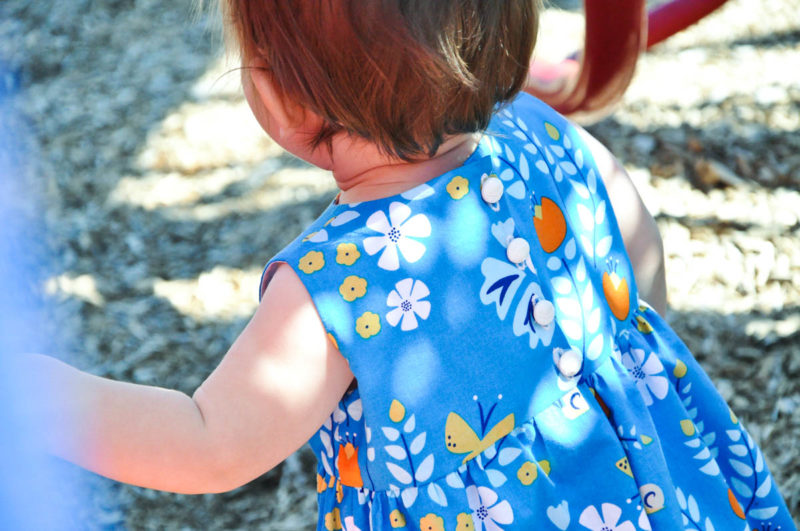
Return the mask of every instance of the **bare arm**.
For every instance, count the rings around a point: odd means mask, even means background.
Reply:
[[[611,153],[598,141],[582,128],[578,128],[591,151],[607,190],[624,241],[625,247],[631,261],[640,297],[647,302],[659,313],[663,316],[666,310],[666,289],[664,265],[663,245],[658,228],[652,216],[646,208],[627,172]]]
[[[141,486],[184,493],[218,492],[236,488],[275,466],[305,442],[335,406],[353,378],[347,362],[327,338],[326,332],[304,286],[288,266],[279,266],[256,313],[217,368],[191,397],[176,391],[109,380],[87,374],[45,356],[31,356],[28,365],[39,385],[46,385],[54,391],[34,409],[48,451],[113,479]]]

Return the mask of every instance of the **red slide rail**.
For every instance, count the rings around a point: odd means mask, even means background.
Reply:
[[[585,0],[585,44],[583,50],[574,54],[560,63],[553,64],[538,60],[532,62],[526,91],[540,98],[564,114],[579,115],[591,117],[604,115],[622,97],[632,78],[639,55],[645,50],[698,21],[724,4],[728,0],[673,0],[648,12],[645,0],[617,0],[612,8],[607,0]]]

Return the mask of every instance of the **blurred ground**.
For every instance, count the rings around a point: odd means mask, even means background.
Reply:
[[[238,73],[228,71],[202,16],[193,18],[189,0],[74,0],[70,2],[5,0],[0,5],[0,62],[11,72],[0,80],[0,92],[20,92],[11,100],[20,117],[11,126],[28,149],[22,183],[41,198],[20,209],[36,227],[46,226],[47,237],[31,236],[30,252],[53,259],[32,274],[55,303],[40,333],[65,345],[60,355],[83,369],[112,377],[192,392],[220,359],[255,307],[258,277],[263,263],[312,220],[335,191],[330,177],[287,156],[260,133],[238,92]],[[800,152],[800,19],[797,0],[731,1],[719,12],[645,56],[624,102],[613,115],[590,128],[625,164],[658,221],[665,240],[671,324],[686,341],[762,447],[794,515],[800,512]],[[119,485],[64,464],[64,493],[74,506],[68,526],[78,529],[305,529],[314,521],[313,457],[302,451],[280,468],[238,490],[221,495],[179,496]],[[567,50],[579,24],[573,13],[555,12],[544,16],[541,53]]]

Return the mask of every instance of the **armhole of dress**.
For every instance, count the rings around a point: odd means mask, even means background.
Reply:
[[[274,275],[276,270],[279,265],[284,264],[291,267],[285,260],[276,260],[268,263],[263,272],[261,277],[259,289],[259,294],[258,298],[259,302],[261,301],[268,285]]]

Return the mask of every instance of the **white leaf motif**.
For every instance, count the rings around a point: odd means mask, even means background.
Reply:
[[[740,440],[741,438],[741,432],[738,430],[726,430],[726,433],[731,441],[736,442]]]
[[[390,462],[386,462],[386,465],[391,474],[399,481],[405,484],[409,484],[412,482],[412,478],[410,474],[406,470],[399,466],[395,464]]]
[[[383,432],[385,437],[390,441],[395,441],[399,438],[400,433],[397,429],[389,427],[383,427],[382,430]]]
[[[384,448],[389,455],[398,460],[404,460],[407,456],[406,450],[402,446],[396,445],[388,445]]]
[[[599,307],[593,309],[590,314],[587,320],[586,326],[589,333],[594,333],[598,329],[601,315],[601,311]]]
[[[576,251],[576,244],[574,238],[570,238],[570,239],[565,246],[564,251],[565,258],[568,260],[572,260],[574,258]]]
[[[606,256],[611,248],[612,240],[612,236],[608,235],[603,238],[598,242],[596,250],[596,254],[598,258],[602,258]]]
[[[320,434],[320,439],[324,447],[326,452],[329,457],[333,457],[333,450],[330,436],[327,432],[321,431]]]
[[[452,472],[446,476],[446,481],[449,486],[456,489],[461,489],[465,488],[463,481],[460,476],[457,472]]]
[[[563,314],[568,316],[577,318],[581,316],[581,308],[579,303],[575,300],[571,298],[563,297],[557,299],[557,305],[559,309]]]
[[[579,260],[575,273],[575,277],[578,282],[583,282],[586,276],[586,272],[585,263],[582,256]]]
[[[753,495],[752,489],[742,481],[735,477],[730,477],[729,479],[730,483],[733,487],[742,497],[749,498]]]
[[[594,292],[593,287],[591,283],[587,284],[582,297],[581,303],[584,308],[591,308],[593,304],[594,300]]]
[[[440,486],[435,483],[430,483],[427,490],[429,498],[436,503],[441,506],[446,507],[448,503],[447,498],[443,490]]]
[[[770,518],[774,516],[777,512],[778,508],[776,507],[769,507],[767,508],[762,508],[751,510],[748,515],[758,519],[765,520]]]
[[[764,480],[758,488],[755,493],[756,497],[762,498],[766,496],[770,492],[771,488],[771,476],[767,475]]]
[[[576,341],[581,339],[583,333],[580,324],[572,320],[564,319],[561,323],[563,331],[567,337]]]
[[[585,253],[586,253],[589,258],[594,258],[594,248],[592,242],[590,238],[584,234],[581,234],[580,237],[581,243]]]
[[[735,455],[742,457],[747,456],[748,450],[746,446],[742,444],[735,444],[729,446],[729,450]]]
[[[489,469],[485,471],[491,485],[496,488],[502,486],[506,482],[507,478],[503,473],[498,470],[494,469]]]
[[[528,163],[526,157],[520,152],[519,159],[519,169],[521,177],[525,180],[529,180],[530,172]]]
[[[755,464],[755,470],[758,474],[759,473],[764,469],[764,460],[762,452],[758,448],[757,452]]]
[[[587,348],[586,353],[587,357],[591,360],[597,359],[600,355],[602,353],[604,341],[602,334],[598,334],[591,342]]]
[[[561,167],[563,171],[569,175],[573,175],[577,174],[577,169],[573,163],[568,161],[564,161],[560,163],[560,167]]]
[[[403,490],[400,496],[405,507],[411,507],[415,502],[418,495],[418,487],[411,487]]]
[[[578,181],[572,181],[573,186],[577,194],[584,199],[589,199],[590,195],[589,191],[586,186],[582,183]]]
[[[520,448],[505,448],[500,451],[498,459],[498,463],[502,466],[504,466],[510,463],[515,459],[516,459],[521,452]]]
[[[700,514],[698,505],[694,497],[690,495],[688,498],[688,508],[691,518],[696,522],[700,520]]]
[[[595,219],[591,211],[585,204],[579,203],[577,206],[577,211],[581,222],[587,230],[593,230],[595,223]]]
[[[540,172],[545,174],[549,174],[549,168],[547,164],[543,159],[540,159],[536,161],[535,166]]]
[[[596,210],[595,215],[595,221],[597,224],[601,224],[605,221],[606,207],[606,203],[603,199],[599,204]]]
[[[409,449],[412,455],[418,455],[424,447],[426,439],[426,432],[423,432],[415,438],[410,445]]]
[[[407,433],[408,433],[412,432],[415,428],[415,416],[413,413],[406,422],[403,429]]]
[[[738,474],[744,477],[749,477],[753,475],[753,470],[750,466],[743,462],[734,459],[730,459],[729,462],[731,466],[735,469]]]
[[[587,185],[589,190],[592,194],[596,194],[596,187],[597,179],[595,174],[594,169],[590,169],[587,175]]]
[[[426,481],[430,478],[433,471],[434,465],[434,457],[432,453],[426,457],[418,467],[415,474],[415,478],[418,482],[422,482]]]
[[[716,461],[712,459],[698,470],[702,471],[701,472],[710,476],[715,476],[719,474],[720,470]]]
[[[562,295],[568,295],[572,290],[572,283],[568,279],[558,276],[560,277],[554,277],[551,282],[556,292]]]

